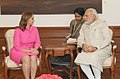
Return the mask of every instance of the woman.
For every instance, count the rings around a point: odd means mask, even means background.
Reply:
[[[34,25],[33,27],[34,20],[35,22],[33,14],[30,12],[23,12],[19,25],[19,27],[15,29],[14,38],[14,45],[10,52],[10,57],[18,66],[21,62],[22,64],[22,68],[25,79],[35,79],[35,77],[37,69],[37,55],[40,53],[36,50],[40,47],[41,42],[40,41],[39,33],[36,27]],[[30,77],[32,78],[29,78]]]
[[[79,35],[79,32],[82,26],[83,22],[82,17],[83,19],[84,12],[85,12],[83,8],[79,8],[75,9],[74,13],[75,19],[73,19],[70,23],[70,34],[66,37],[67,39],[67,43],[77,42],[76,41]],[[58,65],[63,65],[67,66],[68,65],[64,63],[70,63],[71,59],[70,61],[70,56],[68,55],[64,55],[66,56],[56,57],[52,59],[52,64],[55,65],[53,64]],[[75,50],[73,51],[74,53],[73,52],[74,55],[74,59],[77,55]],[[80,50],[81,50],[81,49],[80,48]]]
[[[73,19],[70,23],[70,34],[65,38],[69,39],[67,41],[67,43],[69,43],[77,42],[77,39],[79,35],[79,32],[83,23],[82,16],[83,18],[84,13],[84,9],[82,8],[79,8],[75,9],[74,13],[75,19]]]

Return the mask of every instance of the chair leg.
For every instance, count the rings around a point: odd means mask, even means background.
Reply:
[[[77,65],[77,69],[78,79],[81,79],[81,76],[80,67],[81,66]]]
[[[70,68],[70,79],[73,79],[72,70],[73,72],[73,63],[74,65],[73,61],[74,63],[74,58],[73,53],[70,54],[71,59]],[[69,51],[71,52],[73,51]]]
[[[8,79],[8,69],[5,63],[4,68],[5,79]]]
[[[10,79],[10,70],[8,70],[8,79]]]
[[[47,51],[45,57],[45,62],[47,67],[48,73],[51,73],[51,68],[48,58],[49,60],[49,55]]]
[[[111,73],[111,79],[115,79],[114,78],[115,72],[114,74],[115,70],[114,65],[112,65],[110,69]]]
[[[42,73],[42,68],[43,62],[40,58],[40,65],[39,63],[40,72],[40,76]]]

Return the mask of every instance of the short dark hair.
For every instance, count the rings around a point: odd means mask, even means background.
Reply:
[[[74,14],[77,13],[82,16],[83,16],[85,12],[84,8],[77,8],[74,10]]]

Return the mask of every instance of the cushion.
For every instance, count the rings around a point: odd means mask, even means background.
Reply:
[[[10,50],[13,46],[13,40],[15,29],[11,29],[7,31],[5,35],[5,37],[6,39],[8,52],[10,52]],[[22,64],[18,65],[17,65],[11,60],[9,56],[8,55],[5,59],[5,62],[7,66],[7,67],[11,68],[9,67],[13,68],[22,66]],[[39,66],[39,62],[41,57],[37,59],[37,60]]]
[[[5,59],[5,64],[6,62],[7,67],[12,68],[18,67],[22,66],[22,64],[16,65],[14,61],[11,60],[9,56],[8,55]],[[40,59],[39,57],[37,60],[38,65],[39,65]]]
[[[106,59],[105,60],[103,64],[103,67],[106,67],[111,66],[112,62],[112,56]],[[116,58],[115,56],[115,61],[114,61],[116,64]]]
[[[15,30],[16,29],[10,29],[12,30],[8,30],[5,35],[6,40],[7,44],[7,47],[9,53],[10,51],[10,50],[13,46],[13,38]]]
[[[20,67],[22,65],[20,64],[21,65],[16,65],[10,58],[8,55],[5,59],[5,64],[6,62],[7,67]]]

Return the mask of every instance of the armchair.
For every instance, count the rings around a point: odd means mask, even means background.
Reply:
[[[106,59],[105,60],[103,63],[103,69],[107,69],[107,67],[110,71],[111,79],[114,79],[115,72],[115,68],[116,60],[115,51],[117,47],[117,45],[115,45],[113,40],[111,40],[112,47],[111,52],[112,50],[112,55]],[[81,79],[80,64],[81,63],[77,63],[77,69],[78,79]],[[111,37],[112,38],[113,33],[111,29],[108,31],[110,31]],[[79,52],[77,47],[77,49],[77,55]],[[103,73],[104,73],[104,72],[103,71]]]
[[[15,30],[16,29],[10,29],[6,31],[5,35],[4,39],[5,37],[5,46],[2,46],[3,54],[4,58],[3,56],[4,60],[3,58],[3,63],[2,63],[4,67],[4,69],[5,79],[9,79],[10,75],[10,70],[17,70],[21,69],[22,64],[18,65],[20,66],[17,65],[11,60],[9,55],[10,51],[10,50],[13,46],[13,38]],[[40,74],[42,70],[42,65],[41,54],[43,53],[41,53],[38,58],[37,63],[38,61],[38,65],[40,69]],[[41,52],[41,51],[42,50],[38,51]]]

